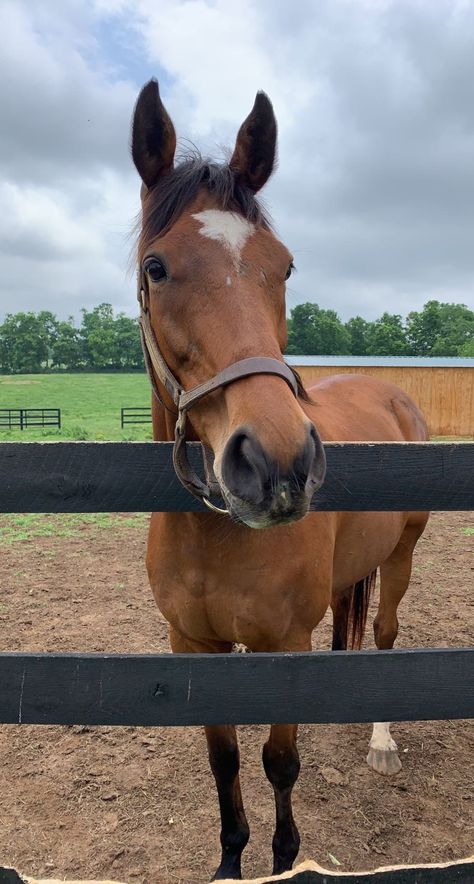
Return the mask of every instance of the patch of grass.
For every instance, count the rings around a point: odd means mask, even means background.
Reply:
[[[36,408],[44,407],[61,408],[62,429],[36,427],[25,430],[0,430],[0,441],[30,441],[93,440],[132,441],[152,439],[151,424],[128,425],[122,430],[120,426],[120,407],[149,406],[151,401],[150,385],[146,373],[78,373],[76,374],[26,375],[18,377],[0,375],[0,407],[9,408],[29,407]]]
[[[123,527],[144,529],[147,521],[147,514],[141,513],[124,515],[112,513],[73,514],[32,514],[15,514],[0,516],[0,543],[9,545],[16,542],[29,541],[35,538],[44,537],[78,537],[86,527],[99,530],[108,529],[117,529]]]
[[[467,536],[471,536],[474,535],[474,527],[468,526],[470,527],[465,527],[461,529],[461,533]]]

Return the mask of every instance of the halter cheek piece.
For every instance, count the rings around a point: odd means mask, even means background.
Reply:
[[[270,357],[253,357],[244,359],[232,364],[207,381],[188,391],[183,390],[169,368],[160,350],[151,324],[148,306],[148,290],[144,271],[139,271],[138,280],[138,299],[140,306],[140,314],[139,321],[142,345],[146,367],[155,396],[165,408],[168,408],[161,397],[156,380],[158,379],[172,399],[177,408],[173,454],[173,463],[176,474],[184,487],[214,511],[224,513],[229,511],[214,505],[210,499],[212,495],[220,495],[220,488],[213,471],[213,453],[202,443],[205,483],[200,479],[188,460],[185,435],[187,413],[197,402],[212,392],[242,378],[256,374],[270,374],[282,377],[290,387],[296,398],[298,393],[296,380],[291,370],[285,363]]]

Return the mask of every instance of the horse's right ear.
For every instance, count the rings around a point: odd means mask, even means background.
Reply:
[[[138,98],[133,115],[131,147],[133,161],[144,184],[149,189],[155,185],[161,177],[172,169],[176,145],[176,133],[172,122],[161,100],[157,81],[153,78],[143,87]]]

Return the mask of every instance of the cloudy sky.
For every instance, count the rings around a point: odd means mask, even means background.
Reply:
[[[298,271],[288,289],[288,308],[309,299],[336,309],[344,319],[358,313],[372,319],[385,310],[404,314],[432,298],[474,304],[474,0],[121,0],[0,0],[0,120],[0,316],[9,311],[51,309],[63,318],[104,301],[129,314],[135,314],[134,281],[127,269],[130,249],[129,231],[138,207],[138,180],[128,153],[129,119],[140,87],[153,75],[159,79],[162,95],[182,140],[190,139],[205,153],[220,158],[222,147],[232,146],[239,125],[250,110],[257,89],[265,89],[273,102],[279,124],[279,168],[263,193],[280,235],[294,253]]]

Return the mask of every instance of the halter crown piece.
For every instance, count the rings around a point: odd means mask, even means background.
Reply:
[[[296,398],[298,394],[297,382],[291,370],[285,363],[270,357],[251,357],[236,362],[224,369],[209,380],[188,391],[183,389],[169,368],[160,350],[151,324],[148,303],[148,289],[144,271],[140,270],[138,276],[138,299],[140,307],[139,323],[145,364],[154,394],[160,403],[166,408],[157,385],[157,379],[164,386],[177,408],[173,452],[173,465],[177,476],[184,487],[211,509],[219,513],[227,514],[228,510],[217,507],[211,500],[211,496],[220,495],[220,488],[213,470],[213,453],[201,442],[205,480],[201,480],[188,460],[185,434],[187,413],[196,403],[210,393],[239,379],[256,374],[270,374],[282,377],[290,387]]]

